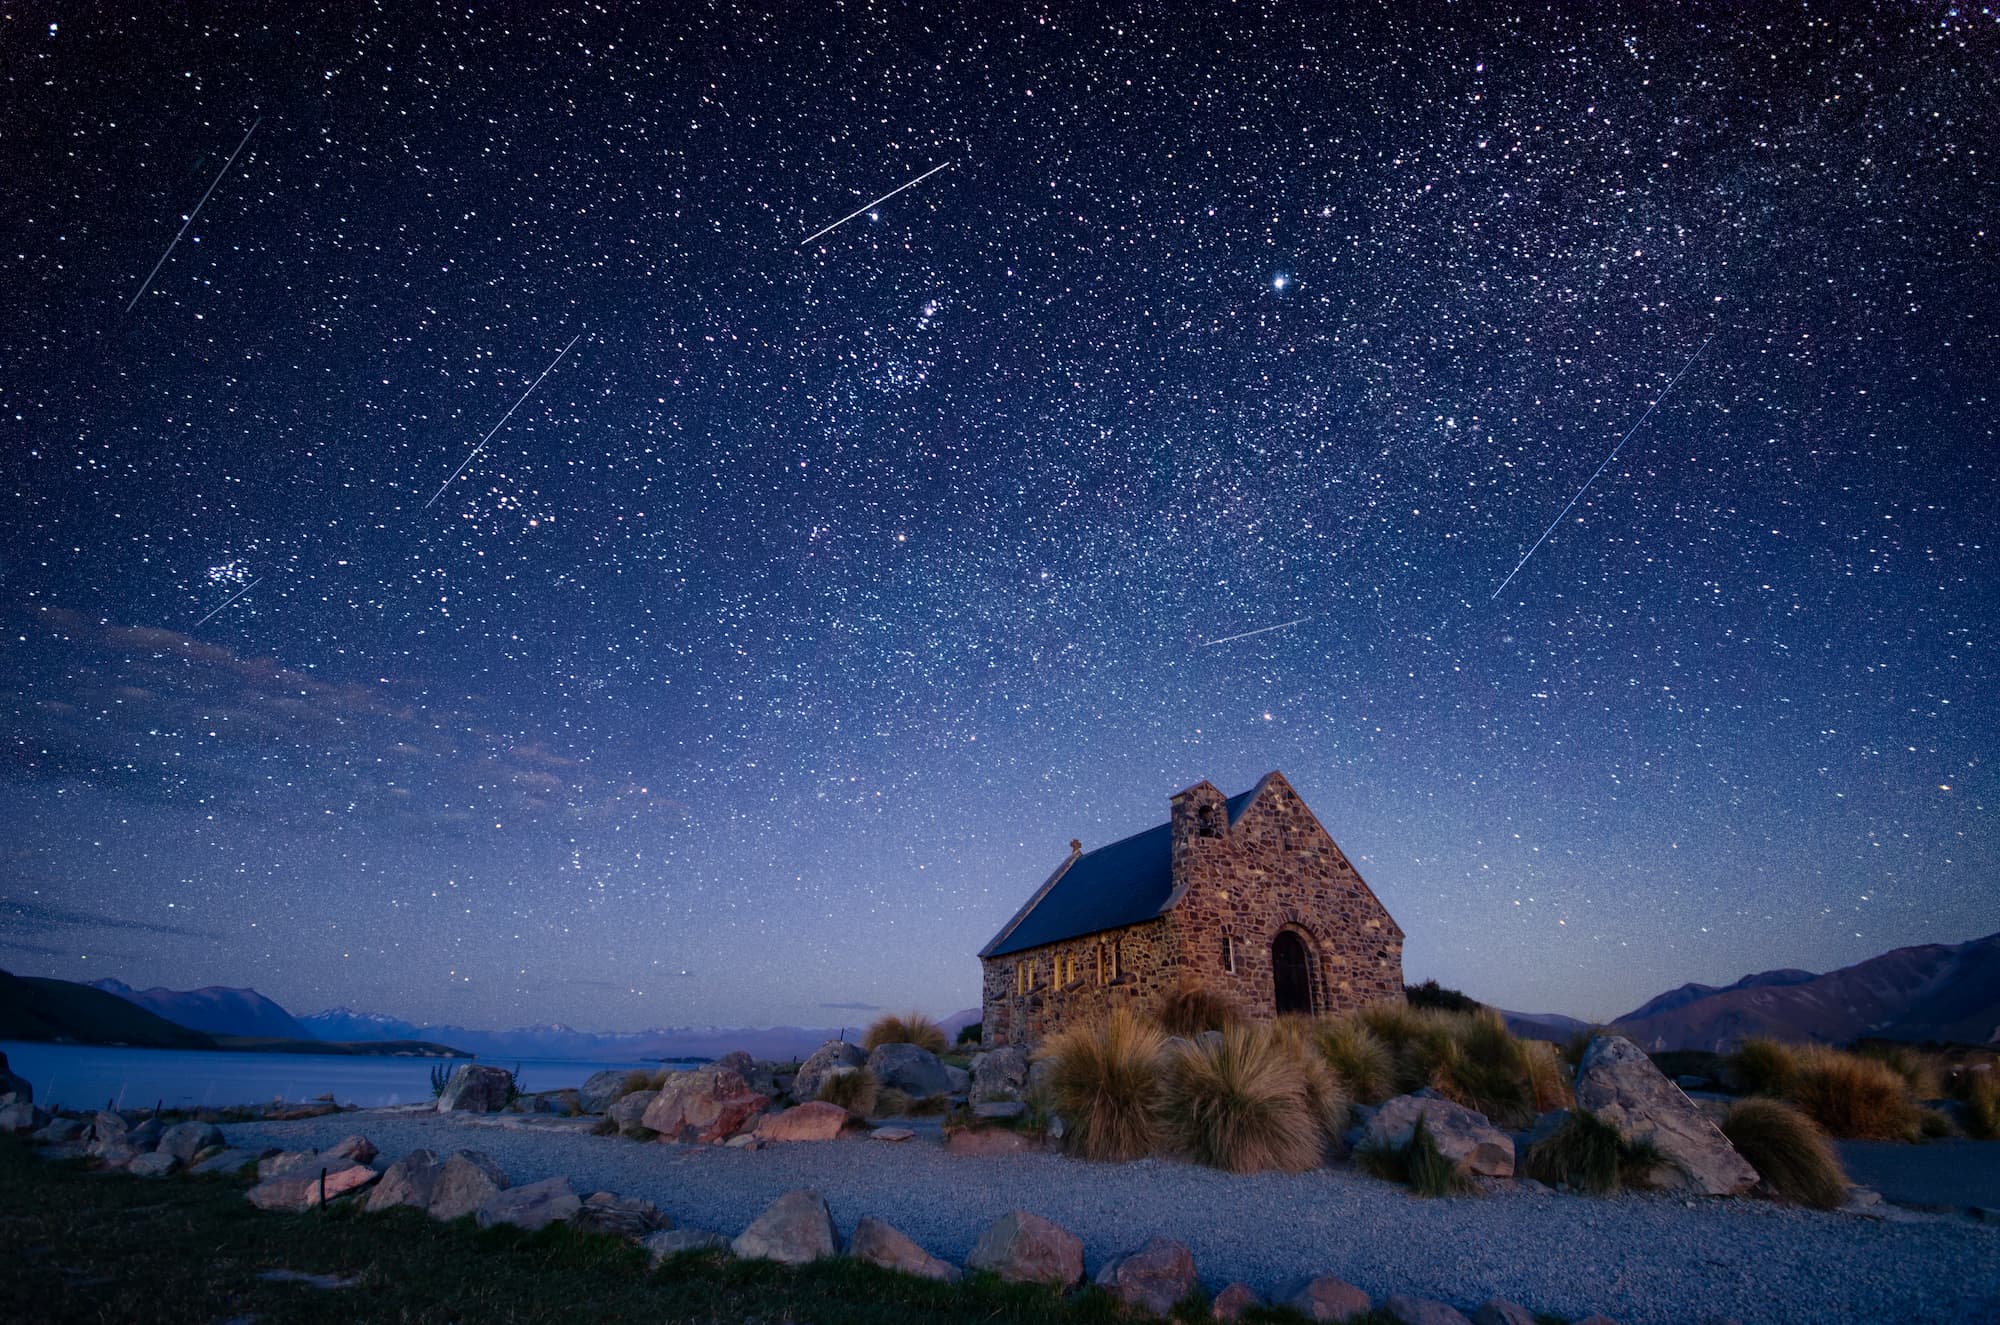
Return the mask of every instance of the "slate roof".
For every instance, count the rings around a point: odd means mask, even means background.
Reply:
[[[978,954],[982,959],[998,957],[1047,944],[1138,923],[1164,913],[1172,895],[1170,821],[1070,859],[1014,919]],[[1229,822],[1233,825],[1258,788],[1253,788],[1226,801]]]

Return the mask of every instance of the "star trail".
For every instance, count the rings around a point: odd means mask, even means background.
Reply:
[[[1162,822],[1169,793],[1205,777],[1232,794],[1283,768],[1408,933],[1406,969],[1515,1009],[1609,1016],[1668,986],[1990,933],[2000,902],[1992,765],[2000,718],[1995,216],[2000,20],[1979,6],[975,6],[219,6],[6,14],[0,473],[8,499],[0,564],[0,965],[25,974],[256,987],[300,1013],[335,1004],[470,1025],[822,1024],[824,1003],[960,1009],[978,1002],[977,950],[1065,855]]]

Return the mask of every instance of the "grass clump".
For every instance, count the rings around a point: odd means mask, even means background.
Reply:
[[[1614,1126],[1586,1110],[1575,1109],[1556,1131],[1530,1147],[1522,1157],[1521,1172],[1543,1183],[1593,1195],[1606,1195],[1623,1188],[1649,1187],[1651,1171],[1662,1161],[1658,1150],[1648,1142],[1627,1142]]]
[[[1570,1108],[1574,1104],[1573,1077],[1557,1046],[1551,1042],[1529,1040],[1520,1042],[1527,1066],[1529,1090],[1537,1113],[1558,1109]]]
[[[1425,1119],[1420,1116],[1407,1141],[1399,1147],[1368,1147],[1357,1151],[1357,1160],[1374,1176],[1405,1185],[1418,1195],[1432,1197],[1459,1194],[1470,1190],[1471,1183],[1438,1148]]]
[[[1887,1064],[1836,1050],[1813,1046],[1798,1054],[1798,1072],[1786,1097],[1833,1135],[1851,1139],[1912,1140],[1920,1136],[1920,1111],[1903,1078]]]
[[[881,1092],[875,1075],[863,1066],[834,1072],[823,1079],[817,1097],[819,1101],[837,1104],[855,1117],[865,1119],[874,1115]]]
[[[637,1070],[627,1073],[612,1093],[609,1103],[613,1103],[631,1094],[647,1090],[660,1090],[664,1085],[669,1072],[663,1068],[651,1071]]]
[[[1336,1075],[1351,1098],[1370,1105],[1379,1104],[1391,1095],[1394,1083],[1394,1059],[1388,1047],[1356,1016],[1338,1016],[1319,1019],[1312,1026],[1314,1045],[1323,1060]]]
[[[1208,1031],[1221,1031],[1243,1024],[1246,1020],[1240,1007],[1227,996],[1199,983],[1190,981],[1181,984],[1163,999],[1153,1012],[1154,1019],[1168,1036],[1191,1038]]]
[[[1825,1131],[1804,1112],[1780,1100],[1762,1098],[1742,1101],[1733,1106],[1721,1126],[1726,1137],[1763,1180],[1786,1199],[1820,1209],[1833,1209],[1843,1203],[1848,1181]]]
[[[870,1052],[884,1044],[909,1043],[937,1055],[943,1055],[950,1047],[941,1026],[921,1012],[912,1012],[904,1014],[889,1014],[879,1018],[867,1028],[862,1045],[863,1049]]]
[[[1944,1094],[1944,1064],[1940,1057],[1909,1045],[1890,1042],[1876,1041],[1854,1047],[1853,1052],[1860,1057],[1881,1062],[1902,1078],[1909,1093],[1915,1100],[1921,1101],[1939,1098]]]
[[[1065,1145],[1072,1153],[1098,1160],[1127,1160],[1150,1154],[1160,1139],[1159,1099],[1166,1037],[1160,1029],[1120,1008],[1103,1019],[1073,1027],[1054,1038],[1043,1052],[1053,1065],[1049,1083],[1054,1108],[1067,1122]]]
[[[1461,1013],[1476,1013],[1485,1009],[1485,1005],[1460,991],[1439,985],[1433,977],[1417,985],[1405,985],[1405,1000],[1412,1008]]]
[[[1537,1112],[1530,1074],[1529,1054],[1524,1044],[1511,1035],[1497,1012],[1486,1009],[1450,1024],[1451,1033],[1437,1055],[1430,1084],[1449,1100],[1481,1113],[1501,1128],[1516,1129],[1531,1124]]]
[[[894,1087],[886,1087],[879,1090],[873,1116],[880,1117],[906,1116],[910,1114],[914,1101],[906,1092]]]
[[[1962,1103],[1964,1132],[1975,1140],[2000,1140],[2000,1081],[1996,1081],[1994,1072],[1965,1069],[1956,1073],[1952,1080],[1952,1095]]]
[[[1789,1094],[1798,1076],[1800,1068],[1799,1055],[1791,1048],[1769,1037],[1752,1037],[1745,1040],[1727,1060],[1727,1072],[1737,1089],[1745,1094],[1783,1097]]]
[[[1278,1032],[1268,1026],[1240,1025],[1174,1048],[1166,1068],[1160,1109],[1168,1138],[1198,1162],[1233,1172],[1274,1170],[1297,1172],[1316,1166],[1324,1156],[1324,1131],[1309,1102],[1304,1059],[1282,1043]]]

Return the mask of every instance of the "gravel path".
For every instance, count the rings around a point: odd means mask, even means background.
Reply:
[[[232,1145],[317,1147],[359,1131],[381,1147],[384,1163],[414,1148],[484,1150],[519,1183],[566,1174],[579,1194],[605,1189],[650,1199],[679,1223],[736,1234],[775,1196],[806,1186],[824,1194],[844,1236],[864,1213],[884,1217],[936,1255],[961,1263],[985,1225],[1013,1208],[1042,1213],[1082,1237],[1088,1269],[1158,1233],[1186,1242],[1211,1293],[1238,1279],[1269,1295],[1305,1273],[1334,1273],[1381,1299],[1394,1291],[1436,1298],[1468,1311],[1492,1295],[1574,1318],[1601,1311],[1624,1325],[1689,1325],[1732,1316],[1746,1325],[2000,1319],[2000,1228],[1955,1217],[1908,1215],[1886,1221],[1789,1209],[1755,1201],[1695,1202],[1649,1194],[1596,1199],[1524,1191],[1423,1201],[1344,1166],[1298,1175],[1231,1175],[1170,1160],[1099,1166],[1049,1154],[967,1159],[946,1154],[932,1136],[901,1145],[857,1139],[745,1151],[626,1141],[569,1129],[523,1130],[477,1125],[446,1116],[363,1112],[292,1123],[243,1124],[228,1128]]]

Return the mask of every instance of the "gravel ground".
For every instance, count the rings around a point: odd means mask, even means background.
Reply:
[[[1624,1325],[1691,1325],[1725,1317],[1751,1324],[2000,1320],[2000,1228],[1956,1217],[1905,1214],[1886,1221],[1789,1209],[1755,1201],[1695,1202],[1649,1194],[1597,1199],[1524,1191],[1422,1201],[1344,1166],[1298,1175],[1232,1175],[1169,1160],[1100,1166],[1049,1154],[967,1159],[946,1154],[931,1135],[901,1145],[857,1139],[773,1147],[758,1152],[626,1141],[564,1128],[507,1129],[434,1114],[363,1112],[292,1123],[241,1124],[226,1129],[237,1146],[317,1147],[359,1131],[381,1147],[384,1164],[417,1147],[484,1150],[519,1183],[566,1174],[580,1195],[602,1188],[651,1200],[678,1222],[734,1235],[781,1192],[805,1186],[823,1193],[844,1236],[864,1213],[884,1217],[936,1255],[961,1263],[985,1225],[1016,1207],[1049,1217],[1082,1237],[1088,1269],[1158,1233],[1184,1241],[1211,1293],[1238,1279],[1268,1296],[1307,1273],[1334,1273],[1378,1298],[1400,1291],[1450,1302],[1467,1312],[1492,1295],[1574,1318],[1601,1311]]]

